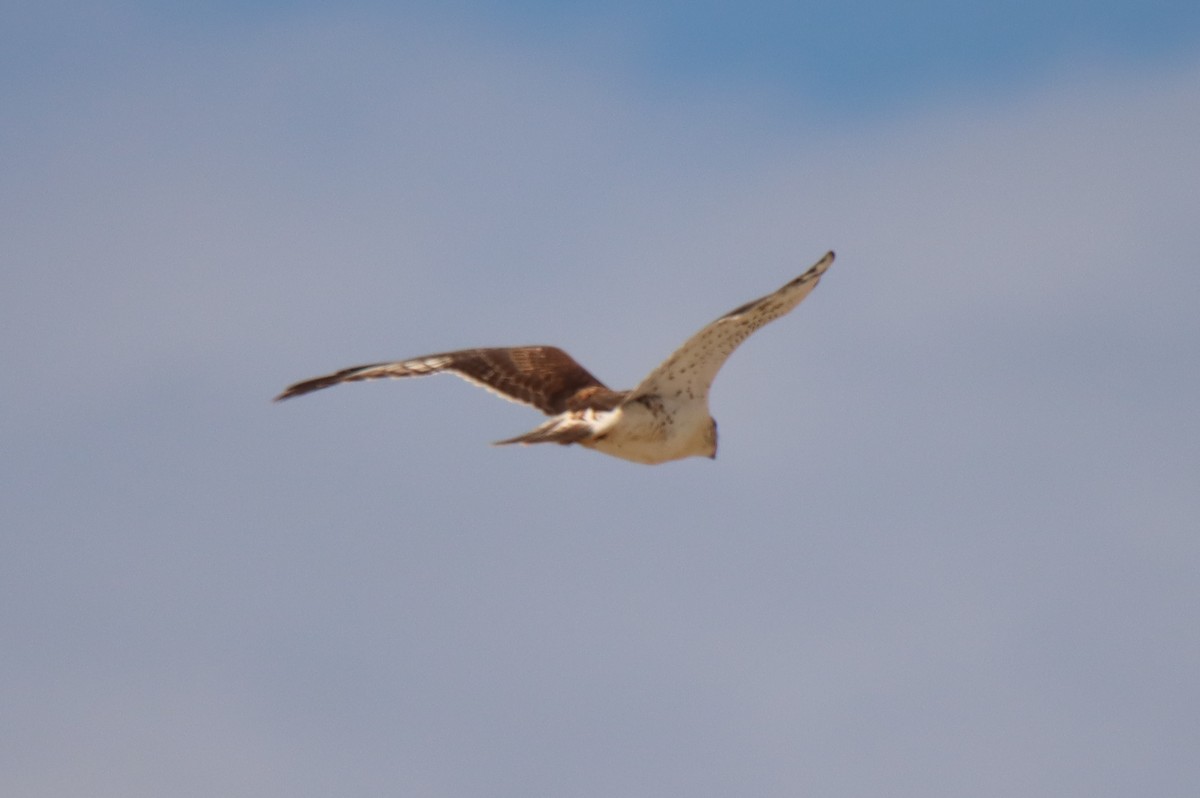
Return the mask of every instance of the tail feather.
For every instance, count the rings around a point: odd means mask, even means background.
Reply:
[[[581,442],[592,436],[593,432],[592,426],[583,420],[565,415],[560,415],[552,418],[527,433],[511,438],[494,442],[494,445],[553,443],[568,445]]]

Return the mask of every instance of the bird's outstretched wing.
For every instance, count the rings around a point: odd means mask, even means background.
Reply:
[[[652,397],[704,399],[717,373],[734,350],[754,332],[769,322],[790,312],[812,291],[835,258],[834,252],[830,251],[808,270],[776,291],[738,307],[713,322],[694,335],[653,371],[635,388],[629,392],[626,402]]]
[[[586,399],[612,393],[598,380],[561,349],[547,346],[523,346],[519,347],[481,348],[436,354],[407,360],[352,367],[291,385],[275,398],[279,401],[345,382],[428,375],[443,372],[451,372],[508,400],[533,406],[547,414],[561,413]]]

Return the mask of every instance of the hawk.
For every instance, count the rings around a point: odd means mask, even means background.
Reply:
[[[499,445],[547,443],[576,444],[616,457],[643,464],[657,464],[693,456],[716,457],[718,428],[708,408],[708,392],[714,377],[732,352],[751,334],[769,322],[790,312],[812,291],[836,257],[831,250],[806,272],[772,293],[738,307],[701,329],[631,390],[611,390],[561,349],[543,345],[460,350],[399,361],[352,367],[291,385],[274,400],[279,401],[346,382],[405,377],[451,372],[506,399],[532,406],[551,417],[530,432],[495,443]]]

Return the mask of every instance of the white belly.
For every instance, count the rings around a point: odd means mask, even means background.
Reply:
[[[706,405],[694,401],[671,412],[652,412],[642,404],[630,404],[612,411],[590,439],[579,442],[585,446],[618,458],[645,464],[657,464],[693,456],[715,457],[715,445],[709,441],[710,418]]]

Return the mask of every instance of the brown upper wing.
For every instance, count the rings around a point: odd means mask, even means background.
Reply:
[[[480,348],[430,355],[409,360],[358,366],[294,384],[275,397],[278,401],[345,382],[427,375],[442,372],[452,372],[509,400],[530,405],[548,414],[556,414],[583,404],[603,403],[616,405],[620,396],[612,392],[561,349],[547,345],[497,348]],[[604,402],[611,393],[612,402]]]

